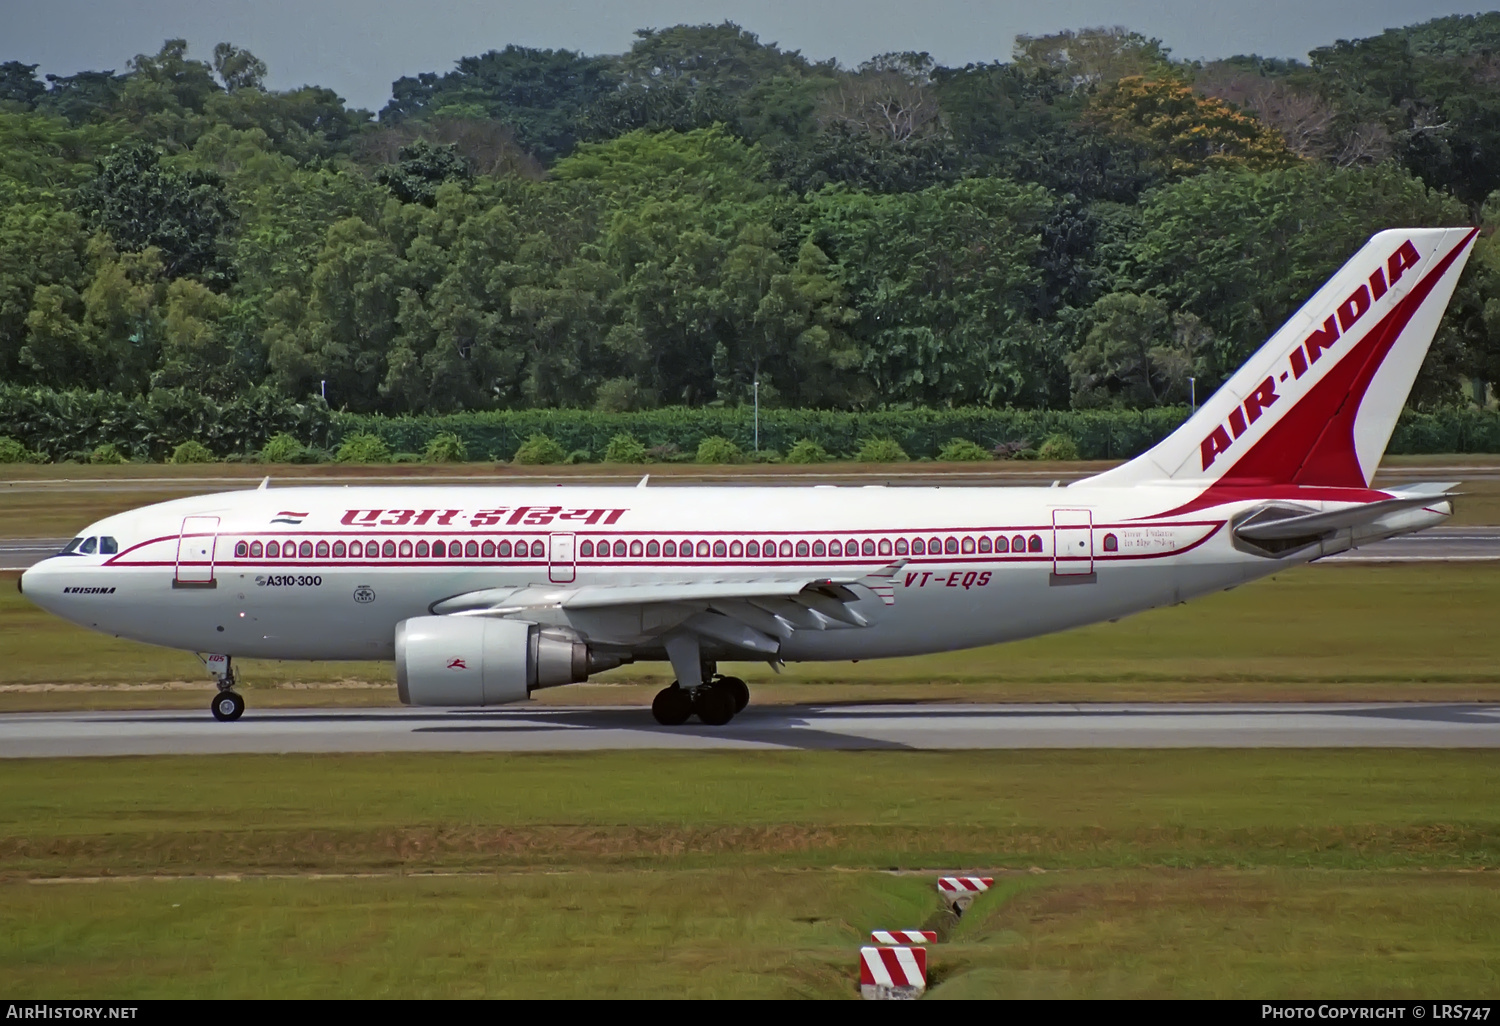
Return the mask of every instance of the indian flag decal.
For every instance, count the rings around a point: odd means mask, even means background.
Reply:
[[[270,523],[277,524],[282,524],[299,525],[309,514],[305,511],[301,512],[295,511],[278,511],[277,515],[271,519]]]

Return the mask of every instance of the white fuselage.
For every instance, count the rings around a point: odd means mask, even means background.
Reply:
[[[205,653],[284,659],[391,659],[396,625],[458,595],[531,586],[566,592],[589,585],[772,579],[813,574],[847,577],[903,563],[893,579],[893,605],[866,593],[854,607],[870,626],[796,631],[781,645],[781,660],[833,660],[913,655],[1008,641],[1110,619],[1246,582],[1327,551],[1316,549],[1276,560],[1236,549],[1226,524],[1249,500],[1164,518],[1198,491],[1169,484],[1134,488],[756,487],[312,487],[233,492],[162,503],[99,521],[83,534],[116,539],[118,553],[57,555],[26,572],[23,592],[42,607],[87,627],[140,641]],[[554,619],[594,642],[651,654],[654,632],[647,613],[557,610]]]

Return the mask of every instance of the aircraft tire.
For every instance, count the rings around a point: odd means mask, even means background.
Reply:
[[[735,714],[735,697],[732,691],[716,683],[698,689],[693,697],[693,710],[703,724],[711,726],[721,726],[727,724]]]
[[[222,691],[215,695],[211,703],[211,711],[216,720],[223,722],[237,720],[243,714],[245,707],[244,699],[237,693],[233,691]]]
[[[680,726],[694,713],[694,704],[691,696],[675,683],[661,690],[654,698],[652,704],[652,715],[658,723],[665,726]]]
[[[750,699],[750,692],[746,683],[741,678],[725,676],[714,682],[714,686],[726,689],[734,697],[734,711],[736,715],[744,710],[748,706]]]

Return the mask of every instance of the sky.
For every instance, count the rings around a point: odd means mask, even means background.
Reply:
[[[166,38],[187,38],[191,54],[207,61],[216,42],[227,41],[250,50],[268,64],[267,87],[279,89],[314,83],[334,89],[351,105],[377,111],[386,103],[394,79],[424,71],[447,72],[458,58],[514,44],[595,54],[624,52],[637,28],[733,21],[762,38],[817,60],[833,57],[850,67],[877,53],[924,49],[945,66],[1009,58],[1015,36],[1102,25],[1123,25],[1163,41],[1179,59],[1211,59],[1244,53],[1304,58],[1309,49],[1342,38],[1355,38],[1442,15],[1484,11],[1484,6],[1450,2],[1296,0],[987,0],[449,0],[46,0],[0,0],[0,59],[39,64],[40,74],[125,68],[132,55],[156,52]]]

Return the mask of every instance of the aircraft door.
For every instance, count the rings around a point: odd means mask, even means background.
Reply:
[[[1092,512],[1085,509],[1060,509],[1053,512],[1054,526],[1053,551],[1054,555],[1054,574],[1060,576],[1075,576],[1088,575],[1094,572]]]
[[[576,536],[571,533],[552,533],[549,538],[549,580],[554,583],[570,583],[576,578]]]
[[[219,519],[215,516],[189,516],[184,519],[181,527],[177,553],[174,586],[199,587],[216,587],[214,574],[215,552]]]

